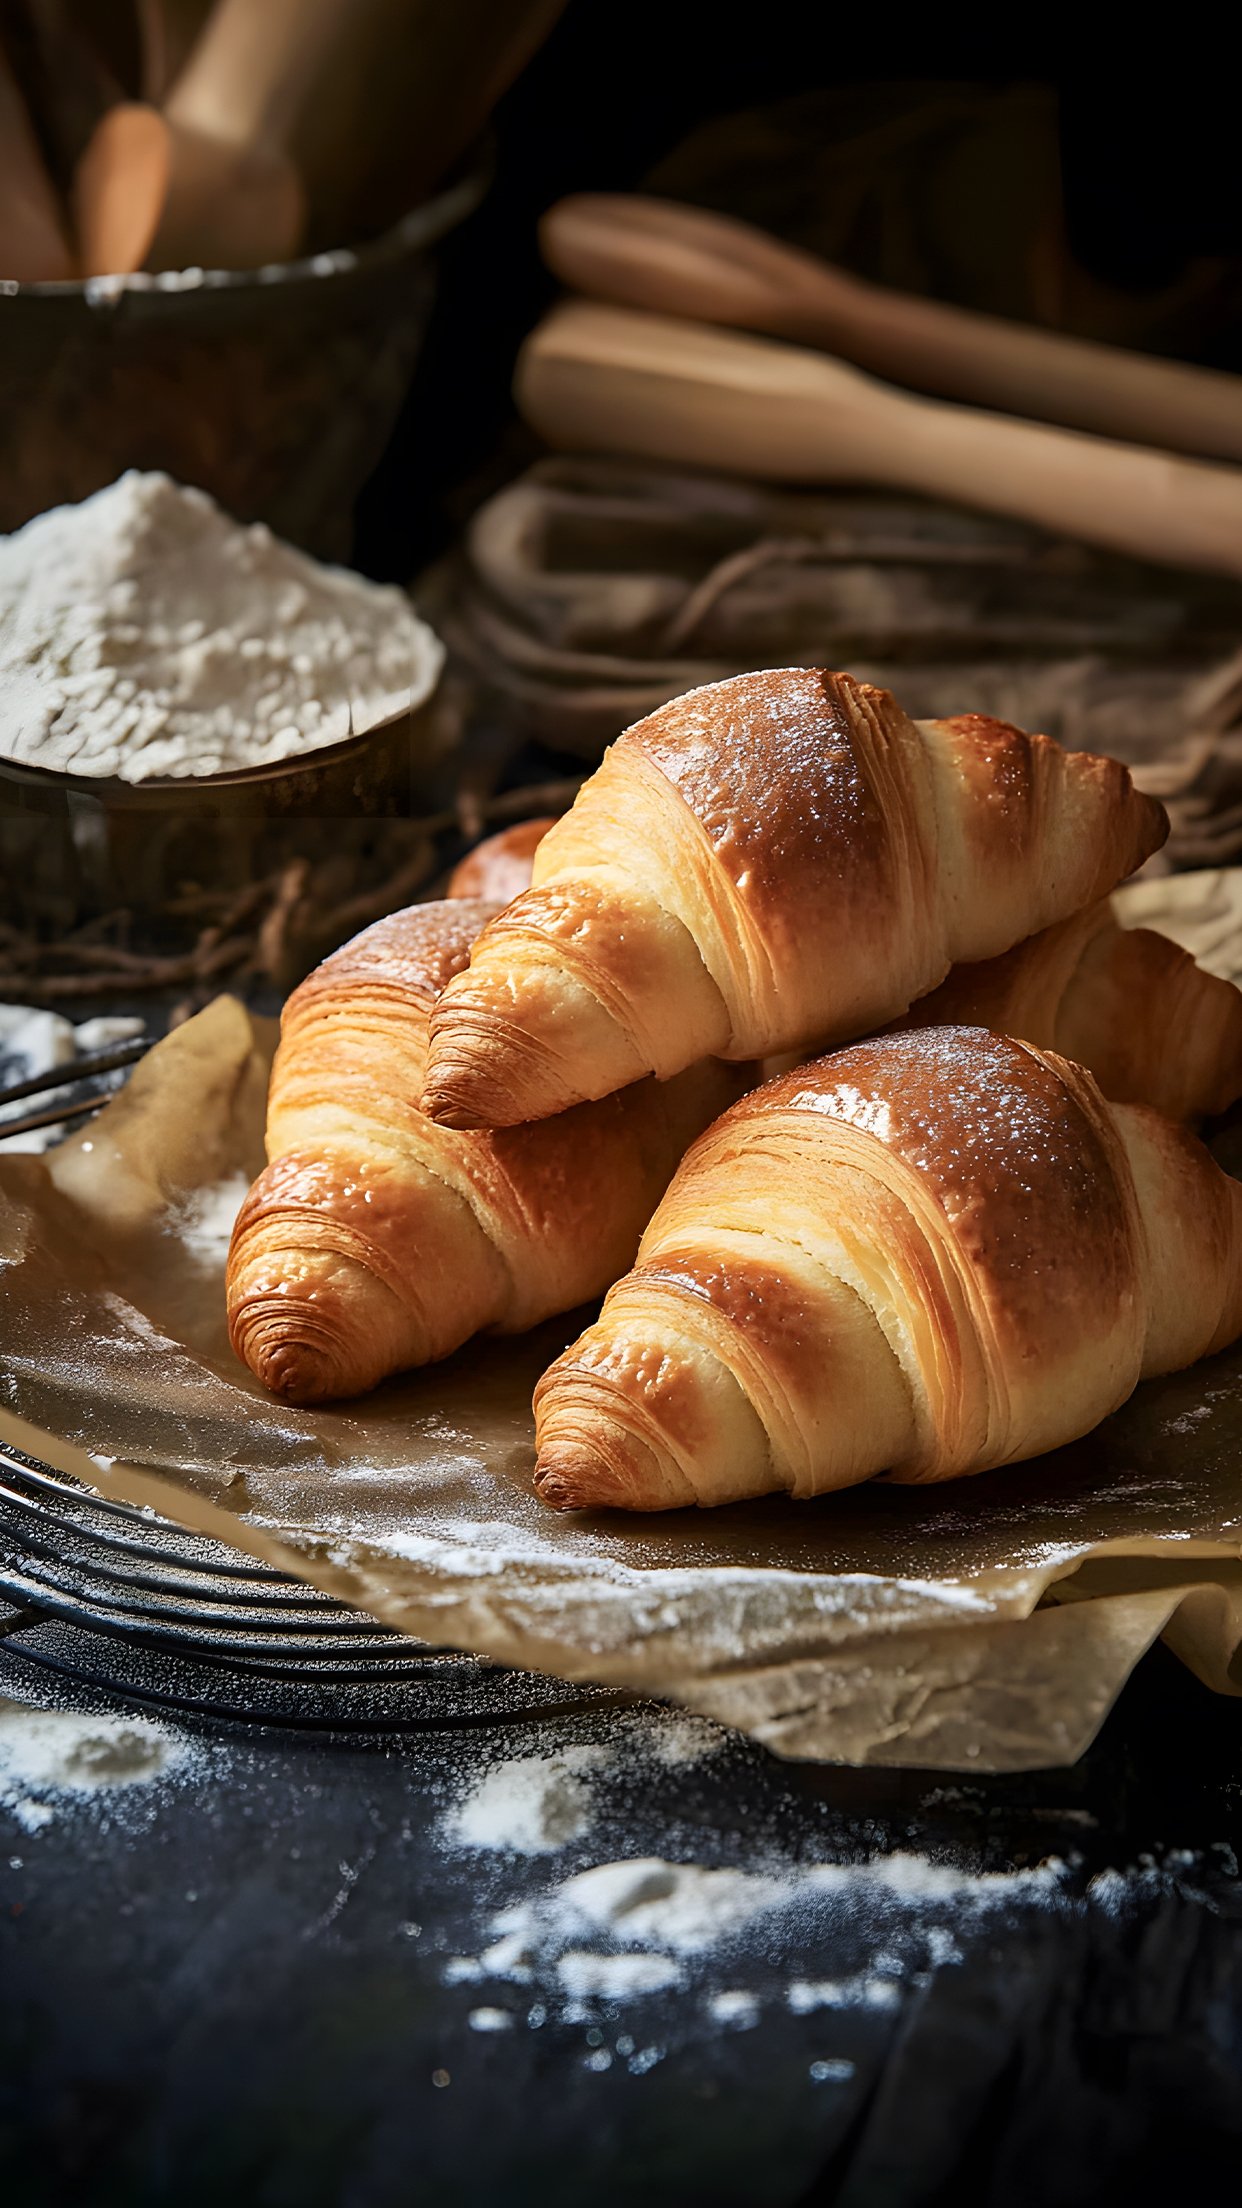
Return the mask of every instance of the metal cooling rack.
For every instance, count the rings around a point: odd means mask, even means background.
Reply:
[[[0,1646],[30,1661],[142,1702],[196,1709],[229,1718],[288,1725],[385,1730],[508,1723],[623,1699],[603,1689],[576,1687],[540,1675],[515,1672],[458,1651],[416,1642],[345,1604],[205,1536],[196,1535],[135,1506],[102,1498],[68,1476],[15,1451],[0,1446]]]

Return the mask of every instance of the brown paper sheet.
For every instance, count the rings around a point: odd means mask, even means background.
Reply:
[[[1242,1693],[1242,1349],[1142,1390],[1094,1435],[1038,1462],[932,1489],[871,1484],[803,1507],[778,1498],[716,1512],[559,1519],[532,1495],[531,1387],[545,1363],[582,1323],[580,1312],[515,1342],[476,1342],[449,1361],[338,1410],[301,1412],[270,1403],[229,1351],[222,1318],[222,1270],[230,1216],[259,1160],[270,1029],[225,997],[160,1045],[104,1114],[47,1159],[0,1157],[0,1438],[95,1485],[230,1541],[422,1638],[574,1679],[602,1681],[681,1701],[796,1757],[994,1771],[1066,1763],[1083,1752],[1139,1656],[1161,1634],[1212,1688]],[[1127,918],[1177,931],[1223,972],[1242,971],[1242,871],[1138,884],[1124,894]]]

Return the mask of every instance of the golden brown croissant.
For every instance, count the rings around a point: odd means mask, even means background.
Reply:
[[[1106,1104],[1091,1076],[1059,1057],[980,1029],[930,1028],[860,1044],[775,1080],[727,1112],[690,1151],[644,1236],[635,1269],[610,1290],[599,1319],[546,1373],[536,1393],[539,1492],[555,1506],[651,1509],[723,1503],[782,1489],[805,1498],[890,1470],[901,1481],[938,1481],[1032,1456],[1083,1434],[1126,1399],[1140,1377],[1174,1370],[1222,1347],[1242,1332],[1242,1192],[1191,1133],[1146,1107]]]
[[[446,894],[450,898],[486,899],[502,906],[530,886],[535,849],[555,822],[555,816],[537,816],[517,823],[481,841],[458,864],[449,878]]]
[[[379,922],[327,960],[294,993],[285,1008],[268,1109],[268,1165],[246,1199],[234,1232],[226,1281],[233,1346],[267,1388],[293,1402],[307,1402],[363,1392],[389,1373],[444,1356],[480,1328],[517,1331],[597,1294],[632,1261],[641,1231],[687,1144],[745,1084],[737,1069],[705,1064],[666,1084],[651,1082],[547,1122],[494,1135],[459,1134],[434,1127],[418,1109],[430,1005],[496,907],[459,900],[418,906]]]
[[[512,1125],[612,1091],[652,1071],[664,1078],[707,1054],[743,1060],[861,1035],[892,1019],[942,980],[953,961],[986,959],[1106,893],[1164,840],[1163,808],[1135,790],[1125,767],[976,716],[914,725],[887,693],[822,670],[792,669],[741,676],[681,696],[622,735],[535,853],[534,884],[482,933],[467,971],[450,984],[434,1014],[424,1104],[435,1119],[451,1126]]]
[[[1223,1111],[1242,1094],[1242,990],[1198,966],[1189,952],[1154,930],[1122,928],[1105,900],[1029,938],[995,960],[955,966],[939,989],[915,1003],[896,1029],[935,1025],[978,1025],[1050,1048],[1088,1068],[1111,1101],[1148,1103],[1173,1118],[1192,1119]]]
[[[1224,1111],[1242,1094],[1242,989],[1199,966],[1189,952],[1156,930],[1123,927],[1109,899],[1103,899],[990,960],[955,965],[939,988],[919,1000],[886,1033],[924,1025],[981,1025],[1057,1051],[1089,1069],[1111,1101],[1148,1103],[1173,1118],[1195,1120]],[[501,905],[529,886],[535,849],[555,820],[542,817],[522,822],[481,842],[459,863],[448,884],[448,896],[488,896]],[[797,1058],[777,1058],[771,1071],[784,1071]]]

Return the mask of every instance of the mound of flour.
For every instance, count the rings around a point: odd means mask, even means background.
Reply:
[[[92,1796],[114,1797],[119,1790],[150,1786],[155,1781],[185,1774],[194,1761],[192,1743],[164,1724],[136,1713],[120,1715],[102,1711],[77,1712],[17,1702],[0,1696],[0,1801],[30,1833],[39,1831],[63,1809]]]
[[[0,754],[34,766],[132,781],[245,769],[339,742],[424,700],[438,679],[444,651],[401,591],[313,561],[258,526],[234,523],[204,492],[179,485],[163,474],[131,471],[81,504],[52,509],[0,541]]]
[[[685,1712],[658,1710],[635,1718],[628,1713],[606,1734],[606,1743],[561,1747],[552,1752],[507,1758],[488,1766],[464,1792],[446,1821],[445,1834],[452,1844],[513,1854],[533,1855],[553,1852],[586,1834],[593,1817],[595,1783],[621,1771],[625,1765],[674,1768],[697,1765],[723,1752],[731,1737],[724,1728]]]
[[[527,1756],[508,1759],[492,1766],[466,1795],[449,1820],[449,1834],[461,1845],[528,1855],[552,1852],[583,1834],[589,1825],[591,1805],[587,1775],[608,1763],[607,1751],[596,1747],[571,1747],[548,1756]]]

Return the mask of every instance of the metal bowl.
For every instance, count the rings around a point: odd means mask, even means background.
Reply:
[[[10,532],[50,506],[82,500],[129,468],[158,469],[207,490],[239,520],[264,520],[276,533],[323,558],[347,557],[354,501],[385,447],[409,384],[434,302],[435,247],[478,206],[491,175],[488,158],[479,155],[443,190],[370,244],[247,272],[201,270],[27,285],[0,280],[0,532]]]

